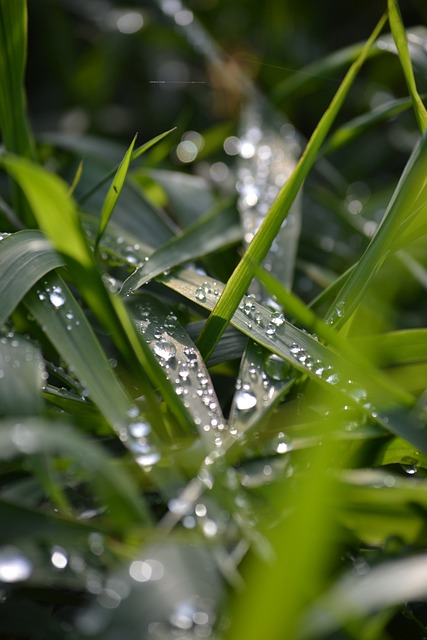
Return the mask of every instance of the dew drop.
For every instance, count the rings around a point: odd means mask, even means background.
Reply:
[[[281,326],[285,323],[285,319],[283,314],[279,312],[275,312],[271,315],[270,322],[271,323],[277,327]]]
[[[265,331],[266,335],[269,336],[273,336],[276,332],[276,326],[273,324],[269,323],[266,328]]]
[[[198,287],[196,290],[195,295],[196,299],[202,302],[206,300],[206,295],[204,290],[202,287]]]
[[[250,392],[245,390],[241,390],[236,393],[235,400],[236,408],[240,411],[247,411],[252,410],[256,406],[257,402],[256,396]]]
[[[55,288],[49,295],[49,299],[51,303],[55,308],[59,308],[63,306],[65,303],[65,299],[60,288]]]
[[[160,358],[165,361],[169,361],[175,358],[176,353],[176,349],[174,344],[165,340],[161,340],[154,345],[154,353]]]
[[[401,459],[401,467],[404,472],[409,475],[415,475],[419,469],[419,461],[414,458],[408,456]]]

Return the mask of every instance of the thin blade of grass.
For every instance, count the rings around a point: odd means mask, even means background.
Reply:
[[[414,150],[399,181],[382,221],[371,241],[364,253],[345,281],[334,302],[326,314],[325,321],[338,327],[342,327],[350,318],[360,302],[369,285],[389,254],[395,251],[395,245],[401,241],[403,235],[410,234],[412,229],[423,223],[423,213],[427,207],[427,182],[426,178],[427,158],[427,135],[425,134]]]
[[[115,174],[104,201],[100,216],[99,227],[95,242],[95,250],[97,250],[101,238],[112,215],[116,204],[120,196],[128,171],[132,157],[133,150],[137,135],[135,135],[126,153]]]
[[[201,353],[206,359],[213,350],[253,278],[255,266],[260,264],[266,255],[305,179],[313,165],[320,149],[332,125],[357,74],[364,62],[368,53],[379,34],[387,17],[383,16],[376,27],[356,60],[350,68],[327,110],[321,119],[292,175],[284,185],[247,250],[231,276],[223,293],[208,321],[198,341],[198,346]]]
[[[80,206],[82,205],[107,182],[119,171],[121,165],[118,165],[109,172],[98,181],[87,191],[83,195],[79,197],[78,202]],[[175,127],[155,137],[132,152],[129,164],[140,157],[144,152],[148,150],[158,142],[173,132],[176,128]],[[133,143],[134,144],[136,136]]]
[[[24,78],[26,61],[27,41],[27,9],[25,0],[17,0],[13,2],[6,0],[0,0],[0,127],[6,149],[11,152],[30,158],[34,158],[34,145],[26,113],[26,104],[24,90]]]
[[[401,15],[396,0],[388,0],[388,4],[389,20],[391,29],[405,77],[406,81],[412,99],[413,107],[419,128],[422,134],[427,126],[427,111],[417,90],[408,45],[407,38]]]

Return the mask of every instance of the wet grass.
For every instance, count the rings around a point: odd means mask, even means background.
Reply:
[[[29,125],[23,80],[27,42],[26,2],[0,0],[0,122],[3,144],[1,156],[0,335],[0,636],[7,638],[112,638],[321,639],[425,637],[427,624],[425,562],[426,532],[427,442],[425,398],[427,363],[424,293],[426,285],[426,111],[422,101],[427,77],[427,31],[422,28],[406,30],[394,1],[364,43],[330,55],[315,65],[316,81],[347,65],[349,69],[307,143],[273,101],[299,99],[295,94],[312,76],[312,67],[262,95],[240,68],[234,68],[239,112],[201,133],[188,131],[177,141],[174,121],[135,148],[135,137],[125,145],[68,133],[33,134]],[[378,142],[377,128],[405,141],[405,168],[394,171],[380,187],[362,164],[350,183],[336,160],[365,150],[367,131]],[[375,82],[362,74],[367,63],[383,58],[400,63],[402,84],[409,91],[342,121],[343,110],[357,86],[371,90]],[[198,52],[220,74],[226,71],[220,50],[187,10],[172,17]],[[114,14],[119,32],[141,14]]]

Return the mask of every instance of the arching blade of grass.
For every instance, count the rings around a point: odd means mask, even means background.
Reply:
[[[417,228],[419,224],[423,224],[424,217],[423,213],[427,210],[427,135],[424,136],[414,150],[402,175],[380,225],[367,248],[355,267],[351,272],[329,310],[325,319],[328,323],[340,328],[348,321],[360,302],[367,288],[389,254],[396,250],[396,243],[401,242],[403,235],[408,235]]]
[[[19,303],[23,297],[40,278],[50,271],[64,264],[64,260],[56,253],[47,239],[38,231],[21,231],[4,238],[0,243],[0,325],[2,325]]]
[[[128,295],[152,279],[169,269],[189,261],[209,254],[221,248],[239,241],[241,237],[241,230],[229,206],[225,203],[216,207],[191,225],[181,234],[173,238],[152,254],[147,262],[126,279],[121,290],[121,295]]]
[[[134,484],[123,470],[113,463],[109,456],[94,442],[81,436],[64,422],[56,422],[50,423],[28,418],[18,424],[14,421],[3,420],[0,435],[0,459],[4,461],[23,455],[30,456],[41,454],[70,456],[72,460],[82,465],[99,494],[105,501],[110,511],[111,521],[118,525],[119,530],[133,523],[150,522],[150,517],[145,505]]]
[[[110,425],[118,431],[128,426],[134,403],[118,380],[87,319],[68,287],[59,275],[53,273],[48,275],[26,296],[24,301],[30,312],[44,329],[45,333],[65,362],[73,368],[74,372],[91,399],[95,403]]]
[[[261,263],[267,253],[304,181],[315,161],[319,151],[333,123],[356,76],[385,22],[384,15],[366,43],[357,59],[350,68],[343,81],[330,106],[321,119],[292,175],[284,185],[250,245],[228,282],[223,294],[218,302],[205,327],[198,341],[198,346],[203,356],[207,357],[213,350],[253,278],[255,267]]]
[[[136,140],[136,135],[132,141],[125,155],[114,176],[106,196],[100,215],[99,227],[95,243],[95,250],[98,248],[99,242],[112,215],[117,201],[120,196],[127,174],[132,157],[133,148]]]
[[[189,418],[182,404],[177,400],[176,395],[158,363],[144,342],[140,341],[133,324],[120,298],[111,294],[106,288],[82,229],[75,205],[68,193],[67,187],[61,179],[33,163],[15,156],[8,155],[0,158],[0,162],[19,183],[23,189],[41,228],[51,240],[55,248],[64,258],[66,264],[83,297],[88,305],[111,334],[114,341],[130,367],[145,386],[145,393],[149,398],[152,394],[152,390],[145,382],[147,375],[155,388],[159,389],[180,424],[187,429]],[[153,401],[153,408],[157,404]]]
[[[415,114],[421,133],[427,128],[427,111],[417,90],[410,56],[409,52],[407,39],[405,30],[396,0],[388,0],[389,21],[394,40],[396,44],[400,61],[402,66],[407,84],[412,100]]]

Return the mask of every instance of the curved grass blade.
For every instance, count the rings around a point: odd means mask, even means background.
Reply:
[[[0,340],[0,416],[28,416],[40,414],[43,406],[42,390],[45,385],[47,375],[42,357],[38,348],[28,340],[14,336],[13,338],[3,337]]]
[[[401,63],[407,84],[412,100],[413,106],[419,129],[422,134],[427,127],[427,111],[417,90],[410,56],[406,34],[398,6],[396,0],[388,0],[389,21],[394,40],[398,51],[399,59]]]
[[[396,242],[401,243],[403,236],[409,234],[416,229],[418,224],[423,224],[423,213],[427,208],[427,185],[425,177],[427,169],[427,134],[420,141],[416,146],[400,179],[381,223],[366,250],[346,280],[333,304],[329,309],[325,319],[327,323],[341,328],[349,319],[359,304],[365,292],[388,255],[394,252]]]
[[[295,368],[327,388],[334,390],[345,396],[350,404],[356,404],[387,429],[404,438],[423,451],[427,453],[427,439],[422,428],[422,420],[409,412],[416,402],[414,396],[398,387],[372,367],[366,365],[361,369],[357,358],[355,363],[344,358],[318,342],[316,338],[298,329],[287,321],[280,319],[279,326],[274,323],[275,313],[264,308],[249,297],[245,297],[232,319],[232,324],[251,338],[291,364]],[[213,309],[224,286],[218,282],[190,271],[181,271],[162,278],[162,282],[189,299],[208,309]]]
[[[63,422],[46,423],[40,420],[28,418],[19,422],[9,420],[3,420],[0,435],[0,459],[4,461],[20,456],[31,456],[41,454],[55,455],[59,454],[70,457],[83,466],[100,496],[106,501],[110,511],[111,521],[118,525],[119,529],[132,523],[149,522],[150,517],[142,499],[136,487],[124,471],[112,462],[111,458],[92,440],[82,437],[73,429]]]
[[[128,425],[134,404],[117,378],[85,315],[66,284],[58,274],[49,274],[26,296],[24,301],[30,312],[44,329],[45,333],[67,364],[72,367],[75,374],[83,386],[83,395],[88,394],[113,428],[118,432]]]
[[[5,237],[0,243],[0,325],[2,325],[19,303],[24,296],[38,280],[52,270],[63,265],[65,261],[54,250],[49,242],[39,231],[25,230]]]
[[[189,336],[181,326],[175,316],[153,297],[148,295],[143,295],[131,300],[128,304],[138,330],[160,364],[164,368],[165,374],[173,386],[177,396],[193,419],[194,424],[209,450],[220,447],[226,427],[218,399],[215,393],[207,368]]]
[[[198,347],[204,357],[208,356],[213,350],[222,333],[236,310],[253,277],[256,265],[261,263],[280,229],[304,181],[315,161],[319,151],[332,125],[357,74],[364,62],[370,49],[380,32],[385,22],[384,15],[363,48],[360,54],[347,73],[332,101],[330,106],[321,119],[293,173],[282,188],[246,252],[231,276],[224,291],[208,321],[198,341]]]
[[[127,295],[131,293],[165,271],[189,261],[209,254],[228,245],[238,242],[241,237],[241,231],[233,215],[233,211],[226,205],[219,205],[184,230],[181,234],[173,238],[153,253],[148,260],[130,276],[125,281],[121,290],[121,295]]]
[[[125,155],[114,176],[113,181],[107,192],[100,215],[99,227],[95,243],[95,250],[97,250],[100,240],[113,213],[114,209],[123,187],[127,174],[131,160],[133,149],[137,136],[135,135]]]

